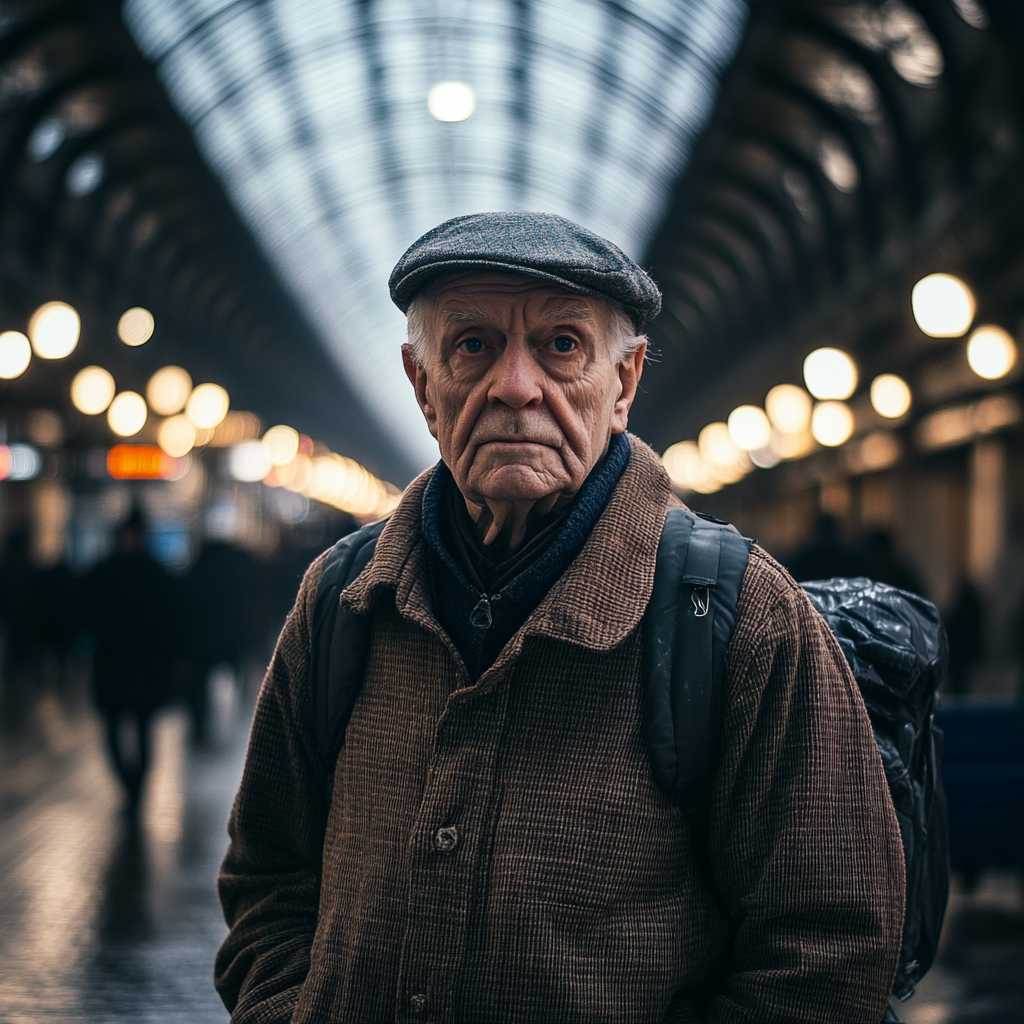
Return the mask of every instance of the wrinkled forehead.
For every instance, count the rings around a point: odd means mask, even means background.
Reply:
[[[431,283],[428,293],[429,302],[440,323],[458,323],[489,318],[507,311],[511,307],[528,309],[531,314],[542,320],[605,323],[611,311],[610,303],[604,297],[583,294],[545,280],[524,274],[482,271],[470,271],[445,275]]]

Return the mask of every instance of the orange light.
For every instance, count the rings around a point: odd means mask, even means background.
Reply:
[[[110,476],[118,480],[148,480],[169,479],[176,474],[178,460],[168,455],[159,446],[149,445],[135,445],[119,444],[109,449],[107,457],[107,469]]]

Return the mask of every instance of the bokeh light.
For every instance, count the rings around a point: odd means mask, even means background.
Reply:
[[[467,120],[475,112],[475,94],[467,84],[457,81],[445,81],[434,85],[430,90],[428,96],[428,110],[436,120],[444,122],[459,122]]]
[[[870,389],[870,398],[872,406],[879,415],[886,418],[899,418],[907,413],[912,403],[912,394],[909,386],[900,376],[893,374],[883,374],[876,377],[872,382]]]
[[[932,337],[944,338],[962,336],[969,328],[975,313],[975,300],[971,291],[963,281],[949,274],[936,273],[926,276],[916,283],[912,292],[912,307],[914,318],[922,331]]]
[[[125,391],[116,395],[110,404],[107,413],[108,424],[113,432],[124,437],[132,436],[138,433],[146,423],[148,412],[144,398],[136,392]]]
[[[727,420],[727,424],[730,438],[737,447],[748,452],[766,448],[769,444],[771,437],[771,425],[765,411],[755,405],[742,405],[732,411]]]
[[[698,436],[697,443],[700,454],[710,474],[723,483],[732,483],[742,478],[753,466],[746,452],[736,446],[730,436],[726,422],[715,422],[705,427]]]
[[[837,447],[845,443],[854,431],[854,417],[848,406],[842,401],[825,401],[816,405],[812,414],[811,429],[814,439],[824,446]]]
[[[77,410],[88,415],[98,415],[107,409],[115,394],[116,388],[114,379],[108,371],[98,366],[88,366],[79,371],[73,380],[71,387],[71,396],[72,402]]]
[[[31,359],[31,346],[27,336],[17,331],[6,331],[0,334],[0,379],[8,380],[16,378],[26,371]]]
[[[184,408],[193,388],[192,380],[187,371],[178,366],[171,365],[162,368],[152,375],[147,385],[146,396],[150,405],[157,414],[164,416],[170,416],[180,412]]]
[[[831,347],[823,347],[813,351],[804,359],[803,372],[807,388],[814,397],[823,400],[843,400],[850,397],[856,389],[858,378],[857,369],[851,357],[844,351]]]
[[[78,342],[80,333],[80,319],[76,309],[65,303],[57,301],[46,303],[38,308],[31,317],[28,329],[28,336],[35,352],[41,359],[58,359],[66,357],[74,350]]]
[[[183,415],[174,415],[163,421],[158,429],[157,436],[157,442],[163,451],[176,458],[184,457],[192,450],[196,443],[196,429],[189,419]]]
[[[772,424],[777,430],[787,434],[798,434],[807,430],[810,422],[813,402],[809,394],[801,387],[790,384],[780,384],[770,390],[765,398],[765,410]]]
[[[127,345],[134,347],[142,345],[152,337],[155,325],[154,317],[150,311],[142,307],[133,307],[124,312],[120,318],[117,327],[117,332],[121,341]]]
[[[1002,327],[995,325],[985,325],[976,329],[971,335],[967,348],[968,363],[975,374],[984,379],[991,380],[999,379],[1007,375],[1017,362],[1017,346],[1011,335]]]
[[[272,464],[270,452],[260,440],[249,440],[237,444],[230,448],[228,458],[229,471],[233,479],[244,482],[254,482],[262,480],[272,469]]]
[[[672,483],[681,490],[707,494],[719,490],[723,484],[709,473],[700,454],[697,444],[693,441],[683,441],[670,446],[662,456],[663,464]]]
[[[229,410],[229,396],[225,389],[215,383],[200,384],[193,390],[186,403],[185,413],[194,425],[199,428],[212,429],[224,420]]]
[[[277,425],[267,430],[262,440],[270,455],[271,461],[274,466],[282,466],[292,461],[299,452],[300,436],[294,428],[286,425]]]

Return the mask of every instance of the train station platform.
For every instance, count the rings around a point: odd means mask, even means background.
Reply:
[[[123,814],[121,797],[104,757],[99,724],[82,701],[46,697],[30,712],[31,725],[0,737],[0,1020],[5,1024],[44,1022],[103,1024],[221,1024],[229,1019],[212,986],[212,957],[225,931],[214,889],[215,874],[226,844],[225,822],[241,770],[248,724],[246,713],[237,710],[222,720],[209,749],[191,748],[185,715],[174,709],[164,712],[156,722],[154,763],[137,826]],[[1024,889],[1017,874],[985,873],[971,892],[955,881],[939,961],[900,1012],[907,1024],[1020,1024],[1024,1019]]]

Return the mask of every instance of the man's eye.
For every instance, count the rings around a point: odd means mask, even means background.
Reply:
[[[552,345],[557,352],[562,353],[567,353],[573,351],[576,346],[576,340],[569,336],[559,336],[553,339]]]
[[[460,343],[460,347],[469,354],[480,354],[484,349],[484,342],[478,338],[465,339]]]

